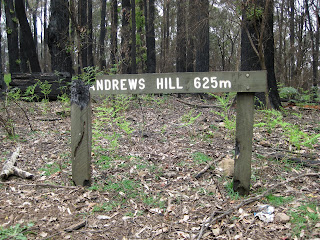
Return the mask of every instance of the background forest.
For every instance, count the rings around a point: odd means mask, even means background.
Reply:
[[[248,1],[208,0],[185,1],[173,0],[60,0],[51,1],[47,0],[38,1],[32,0],[2,0],[1,11],[1,54],[0,63],[2,73],[25,72],[70,72],[77,75],[84,67],[95,66],[107,73],[177,72],[192,71],[232,71],[241,70],[241,33],[243,14],[243,9],[246,8],[246,18],[251,22],[250,15],[260,19],[252,31],[258,33],[251,35],[251,44],[257,44],[256,54],[274,52],[275,79],[284,86],[309,90],[318,83],[319,61],[319,0],[298,0],[276,1],[265,0],[253,1],[250,6]],[[270,19],[274,30],[261,34],[263,26],[270,26]],[[265,45],[273,37],[275,46],[270,45],[260,50],[259,44]],[[260,37],[265,39],[260,42]]]

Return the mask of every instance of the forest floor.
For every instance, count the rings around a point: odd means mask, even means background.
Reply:
[[[186,95],[179,99],[175,96],[140,96],[138,100],[125,97],[95,101],[93,108],[92,187],[73,186],[71,171],[70,127],[70,111],[62,102],[37,103],[18,102],[28,115],[33,132],[24,114],[18,106],[13,103],[9,109],[15,125],[16,138],[9,138],[3,128],[0,128],[0,170],[18,146],[22,146],[16,166],[35,175],[32,181],[13,176],[0,183],[0,239],[47,239],[197,239],[200,235],[204,239],[320,239],[320,185],[319,174],[320,147],[319,140],[320,124],[320,111],[311,107],[295,106],[287,107],[280,113],[269,110],[255,110],[255,120],[252,163],[251,191],[249,196],[241,197],[232,190],[232,170],[235,140],[235,109],[224,103],[225,99],[210,99],[202,100],[197,96]],[[274,209],[273,213],[263,213],[261,209],[262,204]],[[211,166],[199,178],[194,177],[207,166]],[[273,187],[273,191],[266,194],[262,193]],[[200,105],[191,106],[185,102]],[[221,217],[214,221],[211,217]],[[304,174],[309,175],[291,179]]]

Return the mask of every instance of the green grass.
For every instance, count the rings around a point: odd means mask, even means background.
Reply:
[[[292,230],[294,235],[299,236],[302,230],[304,230],[306,236],[310,235],[314,229],[314,225],[319,222],[319,206],[318,206],[314,203],[306,203],[292,210],[289,214],[291,218],[290,222],[291,222],[292,226]]]
[[[28,239],[27,235],[31,233],[31,232],[27,230],[33,226],[33,223],[30,223],[22,227],[19,223],[18,225],[12,226],[8,228],[2,228],[4,227],[0,226],[0,240],[11,239],[27,240]]]
[[[49,163],[44,167],[43,167],[38,170],[43,172],[42,174],[46,176],[50,176],[62,170],[61,167],[65,168],[67,166],[61,166],[57,163]]]
[[[211,157],[210,157],[207,155],[203,153],[199,152],[196,152],[192,154],[192,158],[195,163],[199,164],[206,163],[212,161]]]
[[[284,205],[294,200],[294,197],[290,196],[288,197],[276,196],[272,194],[271,194],[267,196],[266,197],[266,198],[269,204],[276,207]]]

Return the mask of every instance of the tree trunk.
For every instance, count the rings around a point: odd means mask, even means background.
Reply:
[[[135,74],[136,72],[137,74],[136,57],[136,5],[135,0],[131,0],[131,37],[132,41],[131,48],[131,73]]]
[[[312,22],[309,9],[309,4],[307,0],[305,0],[306,11],[307,19],[308,17],[309,28],[309,32],[311,40],[312,60],[312,84],[315,89],[313,89],[314,93],[314,96],[312,97],[316,98],[317,97],[317,93],[316,89],[318,80],[318,62],[319,40],[319,36],[317,36],[319,32],[319,29],[318,22],[316,28],[318,30],[314,30],[312,23]]]
[[[121,40],[121,61],[120,72],[123,74],[127,73],[131,73],[132,69],[131,68],[131,49],[132,47],[130,43],[131,36],[130,25],[131,11],[131,7],[130,0],[122,0],[122,19]]]
[[[88,14],[88,51],[87,55],[88,61],[88,66],[94,66],[93,48],[93,30],[92,13],[92,0],[88,0],[88,10],[87,8]]]
[[[118,10],[118,4],[117,0],[111,0],[111,32],[110,36],[111,40],[110,44],[111,52],[110,56],[111,60],[112,69],[116,63],[117,48],[118,50],[117,43],[118,45],[117,40],[118,20],[118,13],[117,8]]]
[[[50,11],[51,12],[48,29],[47,28],[48,37],[47,41],[51,56],[52,71],[65,72],[72,73],[72,63],[70,51],[68,50],[69,46],[69,21],[68,0],[56,0],[51,2]]]
[[[267,76],[268,88],[266,93],[257,93],[256,96],[260,99],[256,103],[257,105],[264,104],[271,104],[271,107],[278,109],[281,105],[280,98],[278,92],[274,69],[274,48],[273,25],[273,0],[259,0],[256,5],[246,6],[243,11],[242,18],[241,45],[241,65],[240,70],[244,71],[267,70]],[[257,15],[250,18],[246,17],[249,15],[247,11],[252,11],[252,7],[263,9],[264,13],[261,15]],[[266,94],[267,94],[269,102],[266,99]]]
[[[177,0],[177,31],[176,52],[176,71],[179,72],[186,72],[186,32],[185,9],[185,5],[184,1],[180,0]]]
[[[33,10],[32,8],[32,12],[33,26],[33,37],[36,50],[38,45],[37,36],[37,13],[38,3],[40,2],[36,1],[34,8]]]
[[[10,73],[20,72],[20,58],[19,54],[18,35],[18,23],[17,21],[13,21],[13,19],[16,19],[16,14],[13,2],[13,0],[7,0],[4,5],[5,7],[6,20],[7,36],[8,41],[9,61],[9,69]]]
[[[99,60],[100,65],[100,69],[103,70],[106,68],[106,63],[105,50],[105,46],[106,28],[106,4],[107,0],[101,0],[101,14],[100,33],[99,46],[99,50],[100,62]]]
[[[208,72],[209,70],[209,1],[207,0],[198,0],[197,24],[197,36],[196,57],[196,72]]]
[[[29,73],[31,71],[28,62],[28,57],[26,51],[24,51],[25,46],[25,36],[26,35],[22,34],[21,27],[20,25],[19,30],[19,46],[20,64],[20,69],[22,73]]]
[[[30,66],[32,72],[41,72],[41,70],[40,66],[36,49],[32,35],[31,29],[29,23],[28,23],[26,14],[25,9],[24,1],[22,0],[15,0],[15,4],[17,16],[19,20],[21,33],[23,34],[23,49],[22,49],[28,57],[29,62]]]
[[[187,19],[188,25],[187,47],[187,60],[186,58],[187,64],[187,72],[194,72],[195,66],[195,46],[196,20],[196,8],[197,2],[194,0],[189,0],[188,11]]]
[[[80,29],[80,53],[79,51],[80,57],[79,55],[80,68],[82,69],[88,66],[88,25],[87,16],[88,18],[87,12],[88,0],[79,0],[78,10],[79,18],[78,23],[79,21],[80,27],[79,25]]]
[[[147,0],[144,1],[145,7],[145,16],[146,22],[145,20],[146,37],[147,57],[147,73],[155,73],[156,71],[156,61],[155,42],[155,29],[154,25],[155,15],[155,4],[154,0],[149,0],[149,5],[147,5]]]
[[[294,81],[296,76],[295,71],[295,45],[294,47],[295,39],[295,26],[294,28],[295,20],[295,7],[294,0],[289,0],[289,4],[290,12],[289,11],[290,19],[289,17],[290,25],[290,52],[289,50],[290,56],[290,80],[289,85],[291,85]]]
[[[49,70],[51,65],[49,61],[48,52],[48,47],[47,42],[48,44],[47,23],[47,0],[45,0],[44,3],[44,22],[44,32],[43,49],[43,68],[44,72],[48,72],[51,70]]]
[[[4,81],[3,71],[2,56],[2,34],[0,34],[0,90],[1,88],[0,93],[0,98],[1,100],[2,91],[6,90],[6,85]],[[2,11],[2,3],[0,3],[0,21],[1,23]],[[0,25],[0,32],[2,32],[2,29]]]

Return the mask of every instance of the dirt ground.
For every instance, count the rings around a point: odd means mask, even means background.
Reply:
[[[32,181],[13,176],[0,184],[0,232],[14,226],[32,224],[23,234],[29,239],[196,239],[201,234],[202,239],[320,239],[320,224],[308,218],[300,230],[294,220],[293,213],[302,206],[318,206],[307,210],[319,218],[320,188],[319,175],[302,177],[276,187],[272,193],[276,199],[287,200],[276,204],[266,197],[259,198],[246,205],[244,201],[260,194],[279,183],[302,174],[319,173],[320,141],[313,144],[312,148],[301,146],[298,152],[291,143],[289,137],[279,125],[273,126],[271,131],[263,127],[254,127],[251,192],[249,196],[241,197],[231,191],[232,177],[223,171],[223,160],[233,159],[234,151],[234,132],[225,118],[232,119],[235,115],[235,111],[232,107],[225,113],[216,100],[212,99],[201,100],[198,96],[183,96],[180,100],[175,96],[162,96],[148,97],[144,96],[126,102],[122,105],[115,100],[103,101],[99,100],[93,104],[93,122],[92,185],[89,189],[73,185],[71,172],[70,125],[70,113],[61,102],[39,103],[19,103],[28,115],[33,132],[22,110],[16,105],[12,105],[10,112],[14,120],[17,139],[8,138],[3,128],[0,128],[0,170],[16,149],[21,146],[16,166],[35,175]],[[320,111],[315,109],[294,106],[286,108],[283,120],[301,128],[305,133],[315,134],[320,132]],[[267,204],[274,207],[274,220],[268,223],[258,217],[260,204]],[[102,118],[112,104],[122,106],[115,116]],[[262,123],[267,120],[266,113],[255,111],[255,123]],[[194,177],[209,164],[213,164],[200,178]],[[188,105],[184,102],[208,106],[205,108]],[[226,214],[216,221],[210,221],[210,216],[215,217]],[[208,226],[200,233],[202,226],[209,220]],[[242,207],[235,207],[242,202]]]

